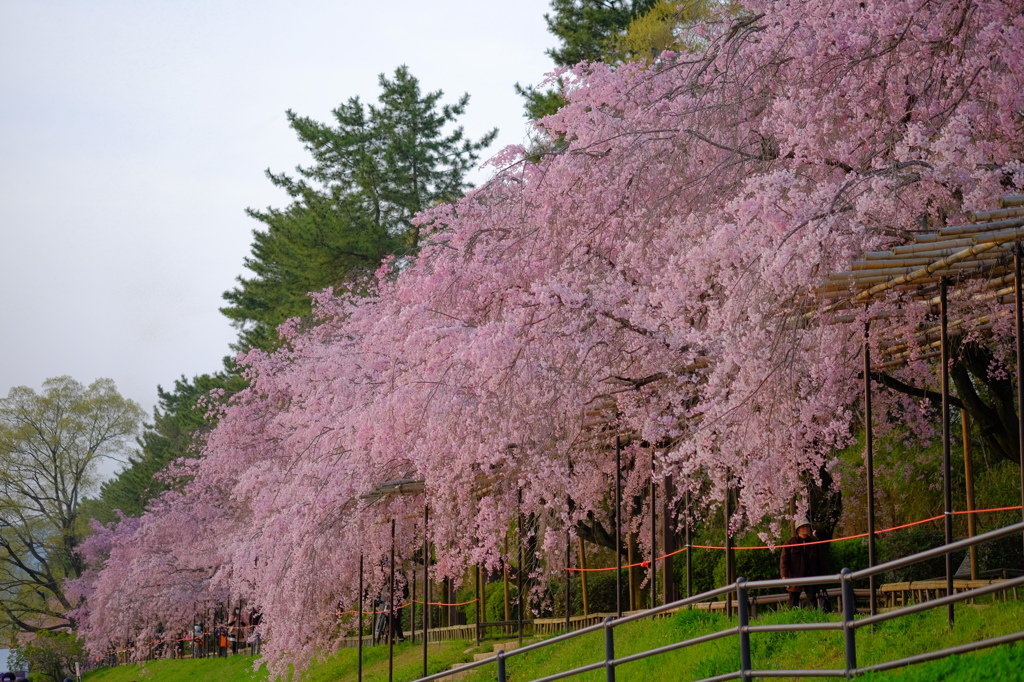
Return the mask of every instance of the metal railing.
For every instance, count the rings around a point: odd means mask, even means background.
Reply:
[[[856,611],[853,583],[881,573],[969,548],[981,543],[1014,534],[1024,534],[1024,521],[1006,527],[859,571],[842,570],[840,574],[794,579],[754,581],[748,582],[741,578],[729,585],[617,619],[609,617],[603,622],[507,652],[500,651],[492,658],[474,662],[421,678],[416,682],[430,682],[485,666],[496,665],[497,682],[505,682],[507,661],[513,657],[599,631],[604,631],[605,660],[532,680],[535,682],[549,682],[604,668],[608,682],[615,682],[616,667],[627,663],[732,636],[738,636],[739,669],[703,679],[695,682],[715,682],[737,679],[747,682],[756,677],[830,677],[849,678],[869,672],[887,670],[1017,641],[1024,640],[1024,630],[963,645],[955,646],[868,666],[857,666],[856,629],[899,617],[991,594],[1024,585],[1023,576],[889,611],[855,619]],[[736,626],[619,658],[615,657],[614,628],[668,611],[725,595],[734,593],[737,603],[738,621]],[[760,670],[752,667],[750,639],[752,634],[768,632],[794,632],[839,630],[844,633],[845,667],[836,669]],[[769,589],[801,585],[821,585],[839,582],[842,589],[842,620],[832,622],[750,625],[748,590]]]

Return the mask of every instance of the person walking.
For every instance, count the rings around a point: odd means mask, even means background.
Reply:
[[[814,535],[811,523],[805,516],[799,516],[795,519],[796,535],[785,541],[780,558],[780,574],[783,579],[811,577],[824,574],[825,565],[823,547]],[[796,585],[787,587],[789,608],[799,607],[801,591],[805,592],[810,605],[819,607],[823,611],[827,613],[831,611],[831,605],[827,592],[819,585]]]

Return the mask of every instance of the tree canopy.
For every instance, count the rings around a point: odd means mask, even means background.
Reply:
[[[45,380],[41,394],[28,387],[13,387],[6,398],[0,400],[0,595],[0,612],[5,626],[27,632],[61,629],[74,623],[66,614],[75,604],[64,592],[62,580],[78,578],[84,565],[76,551],[86,531],[79,514],[82,498],[97,485],[97,466],[102,458],[124,460],[143,415],[140,406],[120,395],[111,379],[99,379],[87,387],[66,376]]]
[[[172,391],[157,387],[158,403],[154,409],[152,422],[144,423],[137,450],[128,456],[126,466],[113,478],[101,484],[98,497],[84,500],[81,513],[104,524],[119,519],[117,512],[132,517],[141,516],[150,502],[168,488],[168,482],[158,474],[179,458],[197,456],[201,450],[202,438],[217,422],[209,413],[208,404],[233,394],[245,387],[245,380],[236,373],[227,370],[213,375],[199,375],[190,380],[183,377],[175,381]]]
[[[551,0],[551,13],[544,16],[549,32],[556,36],[561,44],[557,47],[549,49],[547,53],[557,66],[571,66],[584,61],[590,62],[605,61],[607,56],[615,47],[617,40],[626,33],[632,22],[658,4],[657,0]]]
[[[277,343],[276,328],[290,318],[307,316],[311,308],[307,294],[329,287],[359,291],[360,281],[374,272],[386,256],[407,257],[417,254],[420,227],[413,222],[415,214],[440,202],[456,200],[470,187],[465,178],[498,131],[491,131],[475,142],[466,138],[462,126],[454,126],[468,104],[468,94],[451,104],[442,104],[443,91],[422,93],[418,80],[402,65],[390,79],[384,73],[379,76],[380,93],[377,104],[365,104],[355,96],[332,111],[334,120],[327,124],[288,111],[288,122],[312,158],[312,165],[296,167],[295,176],[267,171],[270,182],[286,191],[293,202],[283,209],[248,210],[264,226],[255,230],[251,256],[244,263],[254,276],[238,278],[238,286],[223,295],[228,304],[220,310],[239,328],[239,349],[272,347]]]
[[[966,211],[992,207],[1000,195],[1024,190],[1024,3],[998,0],[857,4],[749,0],[737,11],[716,12],[694,32],[702,48],[648,62],[578,65],[561,73],[567,104],[542,123],[565,147],[537,157],[511,147],[498,158],[504,171],[458,202],[431,207],[412,221],[424,230],[416,261],[383,269],[368,296],[315,295],[315,325],[284,327],[287,345],[274,351],[251,350],[241,361],[251,385],[224,408],[186,487],[162,497],[160,509],[97,537],[97,569],[82,581],[91,591],[84,617],[91,647],[99,650],[156,612],[182,626],[192,621],[187,604],[212,599],[213,590],[237,590],[264,609],[270,669],[283,673],[338,638],[337,605],[355,603],[359,555],[384,557],[390,542],[387,519],[398,521],[399,561],[416,555],[423,538],[413,527],[425,500],[432,509],[428,536],[438,554],[433,576],[458,578],[468,565],[499,567],[517,510],[533,517],[548,571],[565,567],[565,537],[609,528],[615,433],[636,435],[624,457],[625,495],[639,497],[652,472],[646,458],[635,465],[642,442],[654,453],[655,480],[670,475],[705,519],[729,493],[738,504],[729,531],[750,527],[777,538],[790,515],[789,500],[806,509],[808,479],[821,483],[839,448],[852,444],[857,427],[864,314],[838,315],[815,297],[830,273],[845,271],[863,252],[904,243],[915,233],[966,219]],[[1005,299],[974,300],[966,283],[951,300],[951,311],[984,308],[992,328],[965,328],[964,334],[991,349],[994,377],[1007,370],[1012,326]],[[928,404],[904,392],[885,390],[875,400],[875,422],[926,438],[934,433]],[[892,312],[886,328],[913,343],[932,314],[929,301],[911,301],[895,291],[872,307]],[[934,359],[917,351],[892,375],[919,388],[935,387]],[[367,498],[382,481],[422,478],[423,497]],[[182,517],[216,511],[209,537],[178,531]],[[649,537],[648,514],[631,517],[626,535]],[[369,583],[381,586],[384,569],[371,563]],[[793,324],[794,314],[813,308],[808,324]]]

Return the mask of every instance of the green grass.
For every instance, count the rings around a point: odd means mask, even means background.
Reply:
[[[1024,624],[1024,602],[958,606],[954,631],[947,632],[945,609],[936,609],[890,621],[857,631],[858,664],[869,665],[1016,631]],[[1024,645],[1018,644],[862,677],[868,682],[897,680],[901,682],[948,681],[1018,681],[1024,679]],[[731,635],[720,640],[626,664],[618,668],[617,679],[627,682],[694,680],[739,669],[738,639]],[[754,669],[841,668],[844,661],[843,636],[840,631],[792,633],[752,633],[752,661]],[[214,680],[226,682],[266,681],[265,671],[255,675],[250,669],[253,659],[239,658],[194,661],[161,661],[144,666],[98,671],[86,677],[88,682],[127,682],[148,680],[167,682]],[[728,628],[736,622],[702,611],[683,611],[663,620],[631,623],[615,629],[615,648],[618,657]],[[598,632],[510,659],[507,668],[509,682],[523,682],[604,659],[604,633]],[[303,680],[318,682],[356,680],[356,650],[349,649],[311,667]],[[421,646],[406,644],[396,647],[395,681],[414,680],[421,672]],[[470,659],[465,642],[431,646],[430,672],[447,669],[452,663]],[[387,680],[387,647],[364,649],[364,681]],[[768,614],[754,624],[816,622],[831,618],[814,611],[799,610]],[[494,681],[496,667],[490,664],[467,677],[474,682]],[[604,671],[597,671],[571,678],[580,681],[604,681]]]
[[[96,670],[83,678],[88,682],[196,682],[209,680],[219,682],[267,682],[269,678],[265,668],[255,672],[251,669],[255,660],[251,657],[237,656],[225,659],[213,658],[194,660],[164,660],[151,662],[141,666],[124,666]],[[356,649],[343,649],[324,661],[314,663],[301,678],[303,682],[334,682],[357,679],[358,661]],[[407,643],[395,646],[394,679],[398,682],[407,682],[422,676],[422,645]],[[453,663],[472,660],[472,655],[463,652],[472,645],[463,641],[444,644],[431,644],[429,650],[428,670],[431,674],[451,667]],[[388,646],[364,647],[363,664],[363,682],[380,682],[388,679]]]

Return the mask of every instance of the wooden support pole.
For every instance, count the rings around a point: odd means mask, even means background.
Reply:
[[[976,533],[976,520],[973,512],[975,508],[971,449],[970,444],[970,431],[969,416],[966,410],[961,409],[962,434],[964,459],[966,496],[968,537],[974,537]],[[969,551],[971,579],[977,581],[977,546],[971,546]]]
[[[363,603],[364,591],[364,559],[361,553],[359,563],[359,583],[358,606],[358,640],[357,644],[358,650],[358,665],[357,682],[362,682],[363,644],[363,613],[364,607]]]
[[[874,473],[873,460],[873,428],[870,347],[869,343],[870,333],[870,322],[866,320],[864,332],[863,373],[864,391],[865,427],[866,434],[865,457],[867,485],[868,559],[869,568],[876,566]],[[869,579],[869,609],[871,615],[877,615],[877,594],[875,586],[875,576],[871,575]]]
[[[517,529],[518,551],[517,590],[517,624],[518,642],[521,647],[523,636],[523,606],[525,597],[524,592],[524,579],[525,567],[524,558],[523,517],[521,509],[522,501],[522,490],[517,491]]]
[[[423,673],[424,678],[428,673],[428,653],[431,592],[429,578],[429,570],[430,558],[428,536],[429,508],[425,501],[423,512],[423,562],[424,566],[423,575],[423,649],[422,653]]]
[[[413,560],[411,570],[411,602],[410,607],[411,611],[410,624],[410,634],[411,644],[416,644],[416,608],[417,586],[415,564]]]
[[[565,538],[566,542],[565,593],[565,632],[568,633],[571,627],[571,550],[571,531],[567,528]]]
[[[394,638],[395,627],[392,621],[397,615],[395,600],[395,519],[391,520],[391,539],[389,595],[388,632],[389,655],[388,662],[388,678],[389,682],[393,682],[394,656]]]
[[[947,299],[948,279],[943,277],[940,282],[941,367],[942,423],[943,458],[942,462],[943,472],[944,506],[944,540],[947,545],[952,542],[952,511],[951,488],[951,441],[949,387],[950,352],[947,329],[948,312]],[[952,556],[948,551],[945,555],[946,585],[946,593],[949,597],[954,593],[953,579]],[[951,602],[947,608],[948,627],[952,628],[954,621],[954,606]]]
[[[675,534],[672,525],[673,512],[672,505],[674,492],[672,476],[668,475],[664,478],[663,511],[661,518],[663,554],[670,555],[675,551]],[[662,564],[663,583],[662,600],[665,605],[679,598],[674,575],[674,556],[666,556]]]
[[[616,581],[616,599],[617,617],[621,618],[623,613],[621,596],[622,596],[622,568],[621,515],[621,451],[622,447],[621,436],[617,435],[616,440],[615,471],[615,507],[614,511],[615,525]]]
[[[731,473],[728,468],[726,471],[726,486],[723,511],[725,534],[726,585],[731,584],[735,578],[734,573],[733,553],[731,539],[730,528],[731,514]],[[726,614],[729,619],[732,615],[732,593],[728,592],[726,599]]]
[[[582,538],[578,536],[579,562],[579,566],[581,569],[581,579],[582,599],[584,616],[589,615],[588,589],[587,582],[587,567],[586,554],[584,546],[584,542]]]
[[[509,583],[509,567],[508,558],[509,556],[508,537],[506,533],[505,542],[505,558],[503,561],[503,586],[504,608],[504,620],[507,622],[511,620],[510,581]]]
[[[1024,258],[1024,246],[1017,241],[1014,251],[1015,296],[1016,347],[1018,395],[1018,435],[1021,497],[1022,503],[1022,516],[1024,516],[1024,275],[1022,275],[1022,258]]]
[[[628,584],[628,605],[630,611],[637,610],[636,600],[635,569],[633,565],[635,562],[635,542],[633,532],[627,533],[627,562],[628,566],[627,570]]]
[[[476,645],[480,646],[482,635],[482,611],[481,607],[483,601],[481,579],[481,571],[479,566],[474,566],[476,594],[475,608],[476,610]]]
[[[656,568],[657,560],[657,524],[656,501],[655,464],[655,451],[652,447],[651,453],[650,490],[651,537],[649,573],[650,587],[650,608],[656,607],[656,580],[657,572]]]
[[[691,539],[690,493],[688,488],[685,493],[685,533],[686,555],[686,598],[692,597],[692,581],[693,575],[692,571],[693,567],[692,554],[693,549]]]

